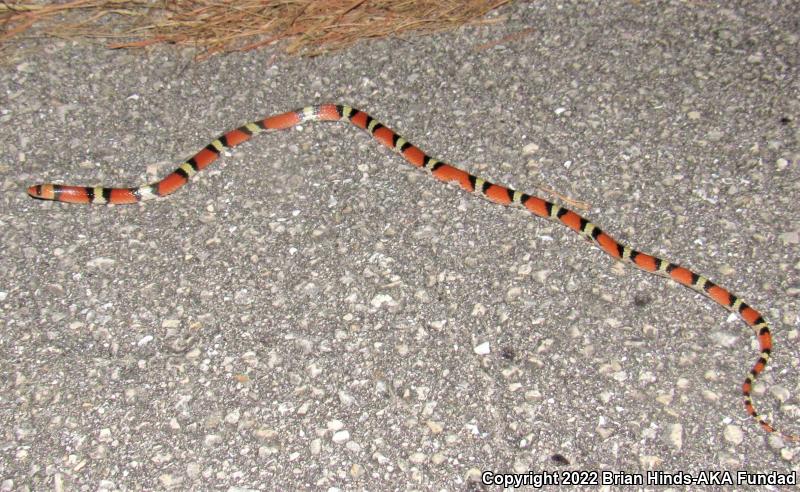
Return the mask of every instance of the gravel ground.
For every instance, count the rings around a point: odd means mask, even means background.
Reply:
[[[785,473],[798,470],[798,449],[762,432],[742,411],[740,383],[758,355],[750,329],[710,300],[659,278],[616,263],[560,225],[501,207],[436,182],[349,125],[319,123],[260,137],[238,148],[173,196],[139,206],[91,207],[31,201],[25,187],[39,181],[133,186],[162,176],[223,131],[260,117],[318,102],[344,102],[366,110],[430,153],[489,179],[537,194],[542,187],[590,205],[583,213],[621,240],[702,272],[746,299],[774,323],[774,362],[755,389],[756,402],[782,429],[799,432],[800,294],[800,16],[797,2],[749,2],[723,9],[703,2],[519,2],[492,14],[500,22],[431,37],[367,41],[343,53],[299,61],[265,51],[192,62],[192,52],[164,48],[138,52],[112,51],[62,40],[27,45],[2,72],[0,291],[0,490],[266,489],[479,490],[481,471],[516,472],[565,470],[690,473],[725,470]]]

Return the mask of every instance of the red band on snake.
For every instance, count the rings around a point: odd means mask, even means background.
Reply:
[[[161,180],[147,185],[131,188],[88,187],[53,184],[38,184],[28,188],[28,194],[33,198],[73,203],[128,204],[168,195],[185,185],[191,177],[218,159],[222,151],[247,141],[255,134],[267,131],[287,129],[309,121],[338,121],[343,119],[364,130],[383,145],[398,153],[413,166],[427,170],[433,177],[444,182],[454,182],[467,192],[476,193],[495,203],[522,208],[540,217],[559,222],[593,243],[613,258],[631,264],[644,271],[668,278],[708,297],[726,309],[736,313],[753,330],[758,341],[760,351],[758,359],[747,375],[742,386],[745,410],[766,432],[773,433],[778,431],[755,409],[751,394],[754,382],[767,366],[772,348],[772,339],[768,324],[760,313],[729,291],[694,272],[678,265],[633,249],[621,243],[575,212],[538,197],[526,194],[501,185],[492,183],[454,166],[435,159],[363,111],[345,105],[323,104],[267,117],[262,120],[246,124],[217,138]],[[785,440],[798,441],[800,436],[779,433]]]

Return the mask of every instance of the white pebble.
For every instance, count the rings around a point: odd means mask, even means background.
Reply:
[[[237,424],[240,418],[240,410],[237,408],[232,411],[225,416],[225,421],[230,424]]]
[[[376,294],[370,302],[371,305],[376,308],[379,308],[386,304],[389,306],[393,306],[397,304],[390,295],[386,294]]]
[[[778,385],[774,385],[770,387],[769,392],[776,398],[782,402],[789,400],[790,395],[789,391],[785,387]]]
[[[338,397],[340,401],[343,405],[348,406],[353,404],[355,400],[353,396],[352,396],[348,393],[344,391],[340,390],[339,392],[338,390]]]
[[[669,442],[679,451],[682,447],[683,426],[679,423],[676,423],[669,426],[669,435],[668,433]]]
[[[659,467],[663,461],[660,457],[651,455],[644,455],[639,457],[639,461],[643,468],[650,470]]]
[[[99,433],[98,440],[102,442],[109,442],[111,439],[111,432],[109,428],[102,428]]]
[[[427,426],[433,434],[438,434],[442,432],[443,431],[443,427],[442,423],[435,421],[431,420],[426,421]]]
[[[337,419],[333,419],[335,420],[329,421],[326,425],[327,429],[333,431],[338,431],[344,428],[344,423]]]
[[[207,447],[213,447],[221,443],[222,441],[222,437],[216,434],[209,434],[204,437],[204,446]]]
[[[796,244],[800,243],[800,231],[791,231],[785,233],[779,234],[778,237],[784,244]]]
[[[111,258],[101,257],[97,257],[87,262],[87,266],[94,268],[104,268],[112,266],[117,262]]]
[[[505,298],[507,302],[511,302],[515,300],[521,296],[522,290],[520,287],[514,286],[507,290]]]
[[[427,459],[427,456],[423,453],[419,452],[415,452],[409,456],[409,461],[412,463],[416,464],[420,464],[424,463]]]
[[[535,143],[530,143],[525,145],[522,149],[522,150],[523,155],[529,155],[534,153],[539,150],[540,147]]]
[[[763,54],[759,52],[757,52],[752,54],[747,57],[747,62],[753,64],[757,64],[762,62],[763,60]]]
[[[724,430],[723,435],[726,440],[734,444],[740,444],[743,440],[743,433],[741,427],[734,425],[727,425]]]
[[[334,433],[332,437],[332,441],[335,443],[342,443],[347,441],[351,438],[350,437],[349,431],[345,430],[341,430]]]
[[[490,346],[489,342],[484,342],[474,347],[474,352],[479,355],[486,355],[490,353]]]
[[[471,316],[475,317],[482,316],[486,313],[486,308],[483,304],[479,303],[475,303],[473,306],[472,313],[471,311]]]

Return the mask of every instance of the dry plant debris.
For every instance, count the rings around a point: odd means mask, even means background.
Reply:
[[[344,48],[362,39],[395,36],[411,31],[418,34],[452,29],[467,23],[492,22],[484,18],[485,14],[511,0],[220,0],[70,0],[61,2],[0,1],[0,48],[7,48],[12,41],[25,36],[42,35],[68,39],[94,39],[103,41],[111,48],[136,48],[165,43],[193,46],[199,49],[201,59],[223,52],[246,51],[283,42],[285,51],[291,54],[315,55]]]

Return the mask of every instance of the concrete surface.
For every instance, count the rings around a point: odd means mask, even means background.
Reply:
[[[615,263],[562,226],[501,207],[436,182],[349,125],[319,123],[261,137],[239,148],[171,197],[141,206],[87,207],[33,201],[25,187],[39,181],[133,186],[164,175],[219,134],[245,122],[312,103],[335,101],[363,108],[427,151],[484,177],[536,194],[542,187],[590,205],[584,214],[618,238],[708,275],[762,311],[775,327],[774,360],[754,394],[760,409],[787,431],[799,432],[800,192],[800,16],[797,2],[740,2],[722,9],[705,2],[535,2],[505,7],[491,16],[499,22],[430,37],[366,41],[343,53],[298,61],[269,51],[220,57],[198,65],[189,50],[112,51],[69,41],[31,41],[2,71],[0,299],[0,490],[264,489],[481,490],[480,473],[578,470],[690,472],[730,470],[789,473],[798,469],[798,448],[762,432],[743,412],[739,385],[757,356],[754,338],[745,325],[712,302],[682,287]]]

